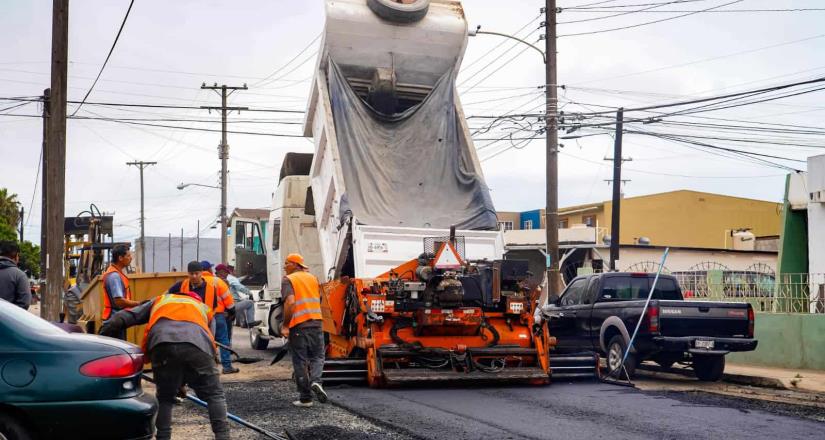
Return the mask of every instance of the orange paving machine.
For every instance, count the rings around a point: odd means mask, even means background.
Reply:
[[[345,277],[325,284],[323,301],[324,329],[328,336],[324,382],[329,383],[365,381],[373,388],[416,382],[524,382],[538,385],[549,383],[549,350],[556,344],[544,325],[534,326],[533,313],[539,290],[534,286],[527,286],[527,262],[517,260],[469,261],[464,254],[464,237],[455,237],[453,230],[450,237],[424,238],[424,252],[419,257],[371,279]]]

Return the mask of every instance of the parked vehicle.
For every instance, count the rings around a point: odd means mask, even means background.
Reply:
[[[754,335],[754,313],[750,304],[694,301],[684,301],[676,277],[661,274],[646,314],[642,316],[644,304],[656,274],[642,273],[604,273],[577,277],[571,281],[560,297],[543,308],[543,314],[548,321],[550,333],[557,338],[557,350],[561,352],[596,351],[606,356],[608,369],[612,371],[620,367],[623,353],[641,316],[642,322],[631,352],[625,364],[626,373],[631,376],[639,362],[651,360],[666,368],[677,362],[690,363],[698,379],[705,381],[718,381],[722,376],[725,364],[724,356],[730,352],[753,351],[757,345]]]
[[[46,321],[5,301],[0,300],[0,401],[0,439],[15,440],[62,438],[107,439],[152,439],[157,408],[156,397],[143,393],[140,376],[143,368],[143,354],[137,346],[114,339],[94,335],[69,333]]]

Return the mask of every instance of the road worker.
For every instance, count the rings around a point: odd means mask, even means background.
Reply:
[[[102,275],[103,301],[103,311],[101,318],[104,323],[115,313],[126,308],[138,306],[140,302],[132,300],[132,295],[128,279],[125,273],[126,268],[130,266],[132,259],[132,255],[128,245],[119,244],[113,247],[111,253],[111,264]],[[122,334],[115,336],[125,341],[126,337],[125,328]]]
[[[284,266],[286,275],[282,281],[281,293],[284,303],[283,323],[281,329],[282,335],[287,336],[289,349],[293,364],[294,377],[299,393],[299,400],[293,401],[293,405],[300,407],[311,407],[313,393],[319,402],[325,403],[328,399],[321,382],[324,360],[325,347],[322,328],[321,295],[320,284],[316,277],[309,273],[301,254],[288,254]]]
[[[216,354],[213,334],[210,329],[210,310],[196,294],[189,292],[179,293],[165,293],[140,306],[115,313],[101,328],[100,334],[106,336],[118,335],[131,326],[146,324],[143,340],[143,350],[151,361],[157,390],[156,395],[159,402],[159,410],[156,420],[157,440],[171,439],[172,408],[179,389],[185,384],[193,389],[199,398],[207,402],[211,427],[216,439],[221,440],[230,439],[226,402],[216,366]]]
[[[228,331],[228,320],[234,320],[235,314],[234,303],[228,287],[225,282],[214,276],[209,272],[203,269],[201,262],[191,261],[187,266],[188,275],[186,279],[176,283],[168,289],[168,293],[181,292],[191,292],[197,295],[209,308],[210,318],[214,315],[215,335],[216,341],[228,347],[231,343]],[[220,355],[223,374],[231,374],[238,373],[239,369],[232,366],[230,352],[224,349],[220,349]]]

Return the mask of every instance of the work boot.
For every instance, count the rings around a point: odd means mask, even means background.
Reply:
[[[297,407],[308,408],[313,406],[313,402],[311,401],[305,401],[297,400],[292,402],[293,405]]]
[[[262,321],[258,320],[253,321],[249,322],[245,328],[251,328],[256,327],[262,323]]]
[[[239,372],[240,371],[238,368],[234,367],[229,367],[231,368],[224,368],[222,371],[223,374],[234,374]]]
[[[315,382],[311,384],[311,389],[315,396],[317,400],[321,403],[326,403],[328,400],[328,396],[320,383]]]

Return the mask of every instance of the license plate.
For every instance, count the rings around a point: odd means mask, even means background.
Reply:
[[[695,346],[696,348],[707,349],[709,350],[714,348],[714,341],[712,340],[696,340],[695,342]]]

